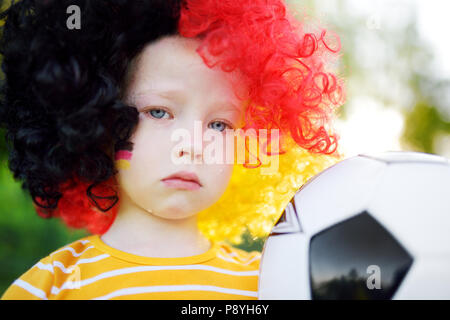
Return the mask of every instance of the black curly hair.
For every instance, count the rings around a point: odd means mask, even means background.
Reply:
[[[102,212],[111,209],[98,206],[91,188],[108,180],[116,174],[113,156],[115,151],[130,147],[130,138],[138,122],[137,109],[122,102],[126,72],[131,61],[148,43],[164,36],[177,34],[177,23],[179,18],[180,0],[26,0],[13,1],[0,15],[0,19],[5,21],[1,28],[0,51],[4,76],[0,87],[0,128],[4,128],[9,157],[9,168],[17,179],[22,182],[22,188],[29,191],[34,203],[51,216],[62,195],[60,188],[61,184],[75,177],[89,185],[86,193]],[[81,10],[81,28],[70,30],[66,24],[69,15],[66,11],[70,5],[77,5]],[[1,8],[5,4],[0,0]]]

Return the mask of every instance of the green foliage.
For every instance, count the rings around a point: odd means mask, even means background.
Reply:
[[[0,241],[1,245],[0,250],[0,295],[5,291],[10,284],[42,258],[46,256],[53,251],[88,234],[81,230],[68,230],[58,219],[43,219],[38,216],[33,207],[31,197],[21,189],[21,184],[13,179],[11,172],[6,168],[6,162],[2,162],[0,169]]]
[[[243,233],[242,238],[242,242],[239,244],[230,244],[235,247],[249,252],[253,251],[257,251],[261,252],[263,248],[266,238],[260,238],[256,237],[254,239],[248,230],[248,229]]]
[[[435,106],[431,105],[425,101],[423,101],[416,104],[413,109],[405,114],[405,129],[402,137],[405,143],[409,145],[413,150],[429,153],[435,153],[434,146],[434,140],[439,133],[450,133],[450,123],[445,121]]]

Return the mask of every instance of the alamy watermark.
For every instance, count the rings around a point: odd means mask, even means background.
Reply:
[[[261,174],[272,174],[278,171],[279,165],[280,136],[279,129],[272,129],[269,131],[266,129],[249,129],[245,130],[241,129],[227,129],[221,132],[216,130],[210,129],[203,132],[201,121],[195,121],[194,126],[194,137],[189,130],[181,128],[173,131],[171,135],[171,141],[176,143],[171,152],[171,159],[174,164],[237,164],[245,164],[256,167],[261,166]],[[179,157],[180,150],[188,150],[192,153],[190,157]]]
[[[79,6],[75,5],[71,5],[67,7],[66,12],[66,13],[71,15],[66,19],[66,25],[69,30],[77,29],[81,29],[81,10]]]
[[[366,282],[367,288],[370,290],[377,289],[381,289],[381,268],[377,265],[369,265],[367,268],[366,273],[370,274]]]

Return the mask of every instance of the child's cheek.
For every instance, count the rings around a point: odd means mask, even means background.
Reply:
[[[115,153],[115,164],[117,169],[121,169],[126,170],[130,168],[130,161],[132,156],[132,152],[130,151],[125,150],[121,150]]]

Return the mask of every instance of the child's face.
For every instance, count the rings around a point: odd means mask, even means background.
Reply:
[[[128,201],[148,212],[163,218],[174,219],[186,218],[193,215],[215,203],[226,189],[232,172],[233,164],[225,161],[226,148],[230,148],[230,144],[223,144],[223,162],[205,164],[205,148],[215,141],[194,145],[194,136],[200,139],[208,131],[225,137],[225,129],[235,129],[242,126],[243,114],[243,106],[233,94],[228,74],[219,70],[208,68],[195,50],[199,44],[198,40],[172,36],[152,43],[143,50],[130,68],[127,88],[124,101],[135,106],[139,112],[139,123],[130,141],[134,143],[127,166],[118,166],[118,180],[122,195],[121,202]],[[197,174],[201,187],[190,189],[172,185],[161,180],[179,171],[186,171]],[[180,139],[171,138],[173,133],[190,134],[191,140],[183,144]],[[175,160],[190,159],[190,163],[178,164]],[[204,160],[199,165],[195,160]]]

